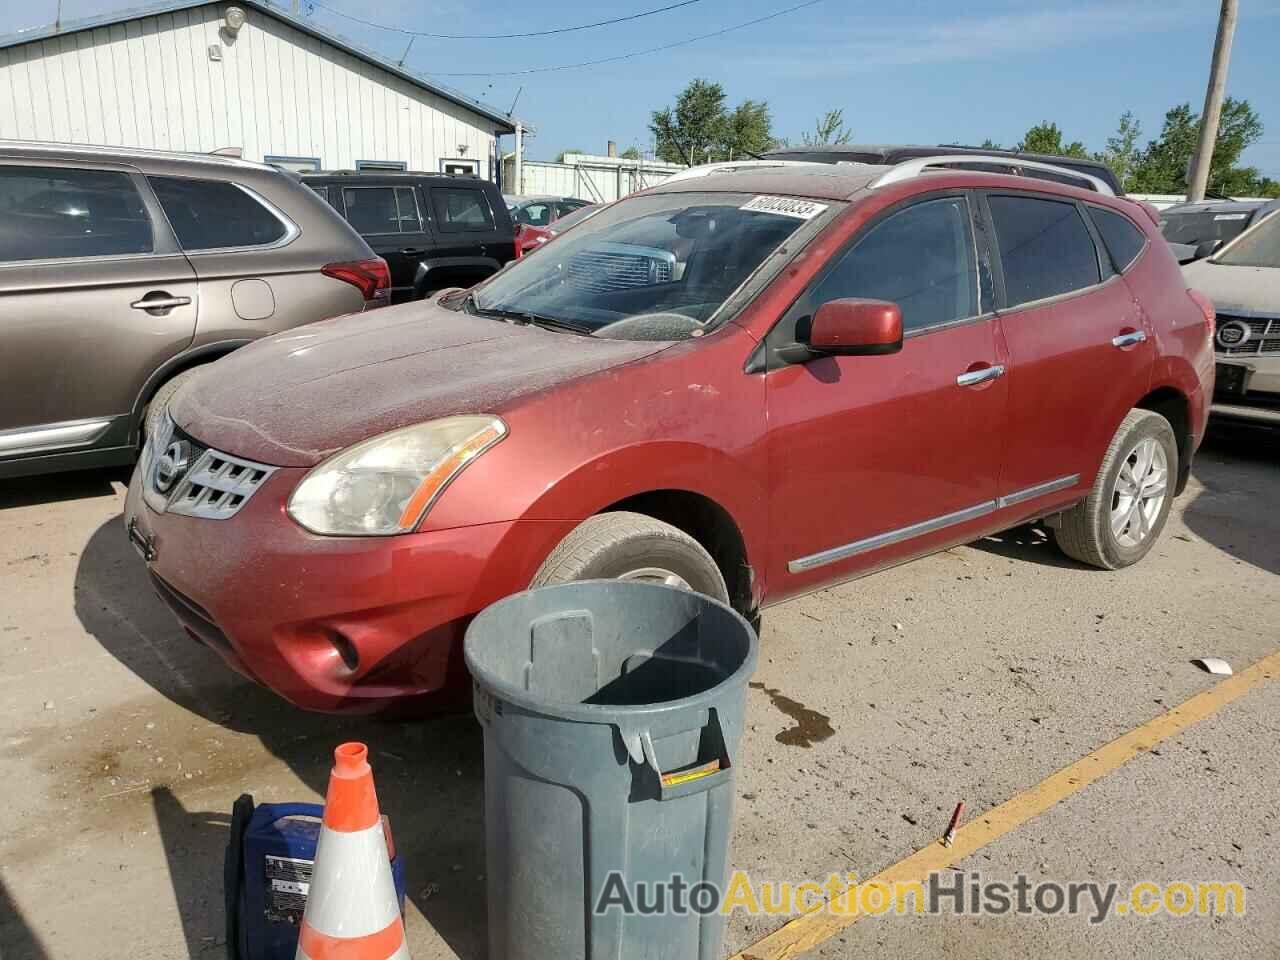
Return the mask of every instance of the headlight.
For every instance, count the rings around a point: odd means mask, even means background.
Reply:
[[[496,416],[468,415],[450,417],[386,433],[352,446],[312,469],[292,492],[287,513],[302,526],[316,534],[360,536],[397,534],[412,531],[447,485],[468,463],[506,435],[506,424]]]

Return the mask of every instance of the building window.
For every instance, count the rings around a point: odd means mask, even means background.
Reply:
[[[321,158],[311,157],[302,157],[278,155],[268,155],[263,158],[265,163],[284,169],[300,173],[321,171],[322,167]]]
[[[479,163],[475,160],[449,158],[440,160],[441,172],[447,175],[471,175],[475,176],[479,174]]]
[[[407,164],[402,161],[358,160],[355,167],[359,171],[407,171]]]

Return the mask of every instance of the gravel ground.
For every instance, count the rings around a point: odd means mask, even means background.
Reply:
[[[1035,528],[1023,528],[768,610],[741,758],[732,861],[760,880],[823,880],[832,870],[868,876],[936,839],[959,798],[973,816],[1031,787],[1054,771],[1216,682],[1188,663],[1196,655],[1221,655],[1240,668],[1280,648],[1280,439],[1245,431],[1212,435],[1160,544],[1141,565],[1109,575],[1068,562]],[[88,473],[4,482],[0,495],[0,779],[6,786],[0,841],[0,955],[5,959],[224,957],[221,864],[230,804],[243,791],[265,801],[320,798],[334,742],[355,737],[371,743],[379,792],[410,871],[409,938],[417,959],[485,956],[480,734],[471,718],[457,715],[411,725],[304,715],[238,678],[182,635],[147,586],[120,523],[125,474]],[[1272,681],[958,864],[1008,882],[1020,871],[1035,880],[1237,880],[1247,886],[1249,910],[1244,918],[1116,919],[1092,927],[1082,918],[930,917],[863,921],[816,949],[814,956],[1009,956],[1274,957],[1280,953],[1280,826],[1275,798],[1280,791],[1280,685]],[[741,950],[782,922],[738,915],[730,920],[727,946]]]

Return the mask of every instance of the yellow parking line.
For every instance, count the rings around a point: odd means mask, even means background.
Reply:
[[[930,874],[951,866],[1051,808],[1054,804],[1119,768],[1131,759],[1196,724],[1267,681],[1280,677],[1280,651],[1276,651],[1236,674],[1110,742],[994,808],[958,830],[950,848],[937,841],[869,879],[867,883],[925,882]],[[743,950],[730,960],[789,960],[815,948],[858,921],[864,915],[845,903],[848,892],[835,899],[835,911],[820,907],[797,918]]]

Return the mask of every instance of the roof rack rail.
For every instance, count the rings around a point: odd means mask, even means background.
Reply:
[[[1016,157],[974,154],[970,155],[944,155],[914,158],[897,164],[870,184],[873,188],[914,178],[934,167],[962,167],[980,164],[993,164],[1013,169],[1014,175],[1022,175],[1021,170],[1038,170],[1050,172],[1079,181],[1081,186],[1107,196],[1115,196],[1114,191],[1104,180],[1071,168],[1042,162],[1024,160]]]

